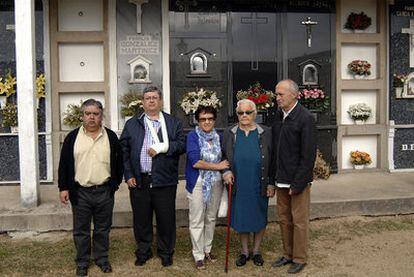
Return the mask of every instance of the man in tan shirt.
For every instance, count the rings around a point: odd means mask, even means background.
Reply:
[[[67,204],[70,199],[72,205],[73,219],[73,234],[77,255],[76,260],[77,268],[76,275],[81,276],[87,276],[90,257],[92,252],[95,263],[105,273],[113,272],[108,259],[109,239],[109,234],[112,223],[112,215],[114,203],[114,194],[122,180],[123,169],[122,164],[122,154],[117,136],[114,132],[102,126],[103,112],[102,103],[93,99],[88,99],[81,105],[83,123],[81,127],[74,130],[67,135],[62,147],[59,168],[59,179],[60,199],[63,204]],[[90,231],[92,218],[94,223],[92,250]]]

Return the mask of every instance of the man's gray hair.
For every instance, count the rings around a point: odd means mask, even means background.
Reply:
[[[143,92],[143,95],[145,95],[145,93],[152,92],[157,92],[161,100],[162,98],[162,93],[160,89],[158,87],[154,86],[149,86],[145,88]]]
[[[287,83],[289,87],[289,91],[293,93],[298,94],[299,92],[299,88],[297,84],[297,83],[290,79],[283,79],[285,80],[281,80],[278,84],[279,84],[283,82]]]
[[[83,114],[86,108],[86,107],[91,106],[96,106],[101,112],[103,115],[103,106],[101,102],[95,99],[91,98],[86,100],[82,103],[81,108],[82,114]]]
[[[240,104],[248,104],[252,107],[255,112],[257,112],[256,104],[251,100],[249,99],[242,99],[237,102],[236,112],[237,111],[238,111],[240,106],[242,105]]]

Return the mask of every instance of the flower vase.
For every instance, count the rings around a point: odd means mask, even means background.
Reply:
[[[354,74],[353,77],[354,79],[359,80],[366,78],[365,77],[365,75]]]
[[[365,121],[360,119],[355,119],[354,121],[356,125],[364,125],[365,123]]]
[[[403,87],[395,87],[395,97],[398,98],[402,98]]]
[[[256,117],[255,122],[259,124],[265,124],[267,115],[267,111],[258,111]]]
[[[353,165],[354,169],[357,170],[361,170],[365,168],[365,165],[361,164],[363,165]]]
[[[195,117],[195,114],[191,113],[193,114],[189,114],[189,124],[191,127],[195,127],[198,123]]]
[[[18,126],[10,126],[10,129],[11,133],[15,134],[18,133]]]
[[[0,109],[3,109],[5,106],[7,102],[7,96],[0,96]]]
[[[365,31],[366,30],[358,29],[354,29],[353,32],[356,33],[364,33]]]

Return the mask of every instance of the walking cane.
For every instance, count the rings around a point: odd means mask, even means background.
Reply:
[[[233,184],[228,184],[228,202],[227,221],[227,227],[226,244],[226,248],[225,267],[225,273],[229,272],[228,271],[228,261],[229,253],[230,235],[230,227],[231,213],[232,195],[232,190]]]

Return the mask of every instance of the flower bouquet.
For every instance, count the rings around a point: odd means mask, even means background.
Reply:
[[[68,105],[66,110],[63,114],[63,123],[67,126],[73,128],[74,128],[78,127],[82,125],[82,118],[83,116],[81,108],[83,101],[82,102],[81,100],[79,105],[74,104],[70,104]]]
[[[365,121],[371,116],[372,112],[371,108],[366,104],[364,103],[357,103],[359,104],[350,105],[347,112],[353,120],[358,121],[358,120]]]
[[[394,88],[399,87],[403,87],[407,79],[407,75],[403,74],[395,74],[394,72],[393,77],[393,86]]]
[[[139,94],[135,92],[128,92],[121,97],[121,114],[124,118],[127,117],[131,117],[138,113],[143,111],[143,107],[142,96]]]
[[[261,83],[257,82],[256,83],[252,85],[246,90],[239,90],[236,95],[237,100],[248,99],[254,102],[258,111],[265,111],[271,107],[275,106],[275,99],[276,97],[273,91],[263,89],[260,84]]]
[[[201,89],[196,88],[196,90],[185,93],[182,99],[179,103],[181,108],[182,108],[186,115],[194,114],[197,109],[200,105],[205,106],[211,106],[215,108],[215,109],[219,109],[222,105],[222,104],[215,91],[209,90],[203,88],[199,88]]]
[[[353,75],[360,75],[367,76],[371,74],[370,67],[371,69],[371,64],[367,62],[369,61],[363,60],[354,60],[350,63],[347,65],[349,72]]]
[[[362,169],[364,165],[371,164],[372,160],[370,155],[368,153],[356,150],[357,151],[351,151],[350,154],[350,163],[354,165],[355,169]]]
[[[372,22],[371,18],[367,16],[364,12],[358,13],[360,14],[356,13],[352,12],[353,13],[350,13],[344,26],[345,29],[354,30],[364,30],[369,27],[372,23]]]
[[[18,112],[17,105],[12,103],[7,103],[3,109],[2,110],[2,116],[3,114],[2,121],[2,126],[5,127],[14,127],[18,126]]]
[[[8,73],[5,78],[2,82],[3,78],[0,78],[0,95],[4,95],[3,94],[7,97],[8,97],[16,93],[15,86],[17,82],[16,81],[16,77],[14,77],[10,74],[12,73]]]
[[[300,103],[307,108],[311,110],[317,110],[322,111],[326,110],[329,106],[329,98],[325,93],[324,91],[320,89],[315,88],[313,89],[305,89],[299,92],[299,94],[298,98]]]

